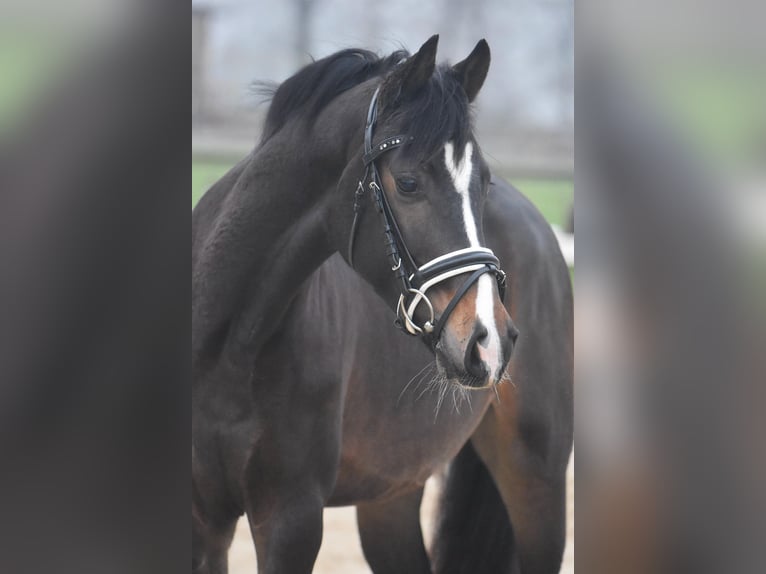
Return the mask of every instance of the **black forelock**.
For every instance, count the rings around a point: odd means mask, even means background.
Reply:
[[[291,117],[301,113],[309,123],[334,99],[342,93],[372,78],[386,75],[410,55],[402,49],[383,58],[370,51],[361,49],[345,49],[307,65],[276,88],[268,89],[261,85],[261,92],[271,96],[271,104],[265,121],[261,142],[266,141],[281,129]],[[420,158],[428,158],[438,152],[447,141],[453,141],[457,155],[462,152],[471,135],[472,125],[471,107],[462,86],[449,65],[445,64],[437,67],[429,82],[413,96],[403,100],[395,98],[385,104],[379,112],[378,126],[395,125],[405,134],[415,138],[407,148]]]
[[[412,97],[403,101],[395,100],[384,107],[381,111],[381,122],[394,124],[406,134],[415,137],[409,145],[410,152],[422,159],[430,158],[441,150],[447,141],[453,141],[455,153],[461,155],[472,134],[472,109],[461,84],[450,66],[445,64],[437,67],[429,82]]]

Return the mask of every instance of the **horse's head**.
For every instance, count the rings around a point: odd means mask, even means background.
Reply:
[[[365,173],[357,191],[357,202],[366,202],[365,195],[372,197],[375,210],[359,205],[359,211],[366,210],[364,224],[354,221],[349,256],[357,270],[387,299],[396,302],[400,325],[409,334],[421,336],[435,351],[438,366],[448,378],[470,388],[493,386],[502,379],[518,333],[501,300],[506,278],[492,252],[484,246],[482,220],[490,179],[489,169],[473,136],[470,106],[485,81],[490,61],[489,46],[482,39],[467,58],[454,66],[435,66],[438,37],[434,35],[419,51],[391,70],[380,83],[369,107],[364,154]]]

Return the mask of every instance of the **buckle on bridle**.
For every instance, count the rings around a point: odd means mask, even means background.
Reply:
[[[362,181],[361,180],[358,182],[358,186],[355,192],[354,203],[354,213],[357,214],[361,211],[361,199],[365,193],[365,189]]]

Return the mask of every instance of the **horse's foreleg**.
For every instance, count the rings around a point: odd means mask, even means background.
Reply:
[[[420,508],[423,492],[422,488],[414,492],[386,502],[361,504],[357,506],[357,518],[360,536],[365,557],[374,574],[397,574],[404,572],[415,574],[431,574],[431,568],[423,540],[420,522]]]
[[[201,524],[198,519],[192,516],[192,574],[228,574],[228,550],[233,537],[236,522],[221,528],[214,530]]]
[[[491,408],[472,438],[475,449],[491,473],[509,515],[513,530],[520,574],[554,574],[559,572],[565,546],[566,528],[566,461],[568,457],[569,447],[566,440],[562,440],[561,448],[552,453],[549,446],[544,448],[518,431],[515,419],[499,415],[501,408]]]
[[[323,524],[323,511],[326,495],[311,471],[307,469],[304,477],[284,475],[284,470],[263,465],[259,471],[263,475],[256,481],[250,480],[250,499],[247,504],[247,513],[256,549],[259,574],[311,574],[321,544]]]
[[[311,574],[321,544],[323,508],[334,487],[337,472],[340,444],[338,414],[331,409],[321,410],[316,408],[317,401],[302,403],[297,400],[290,404],[290,412],[274,412],[252,453],[245,472],[246,509],[255,544],[260,574]]]
[[[323,505],[322,500],[317,497],[300,495],[296,493],[296,497],[282,501],[274,507],[272,517],[256,525],[251,524],[258,562],[258,572],[264,574],[311,574],[322,540],[322,527]]]

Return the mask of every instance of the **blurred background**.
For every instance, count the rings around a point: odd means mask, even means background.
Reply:
[[[578,566],[586,573],[764,573],[763,534],[766,530],[766,433],[764,411],[766,407],[766,199],[766,39],[762,30],[766,9],[764,2],[699,0],[598,1],[578,4],[576,92],[577,148],[576,408]]]

